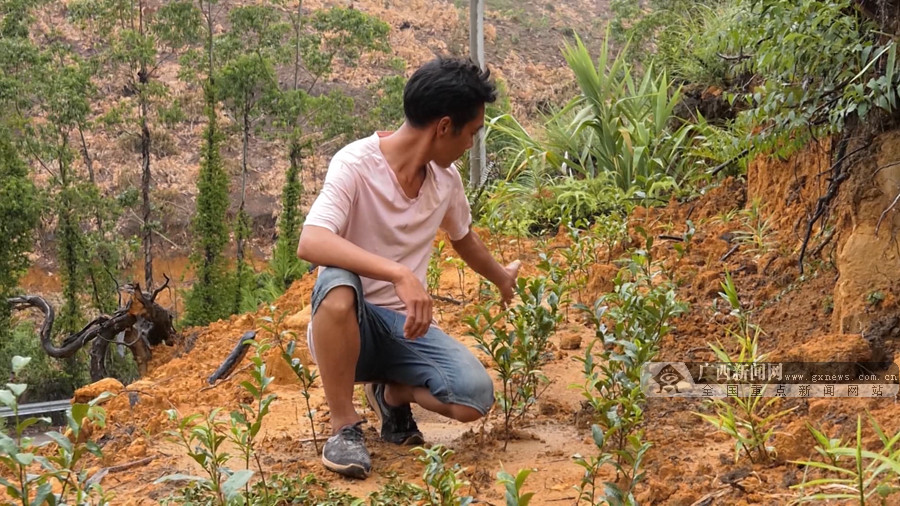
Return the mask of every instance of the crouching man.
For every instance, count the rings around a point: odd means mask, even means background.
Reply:
[[[494,401],[492,379],[467,347],[432,325],[432,301],[425,287],[425,277],[437,229],[447,232],[454,250],[471,268],[498,286],[504,303],[513,298],[520,262],[503,267],[494,259],[471,227],[472,218],[461,178],[453,164],[473,143],[473,136],[484,126],[484,104],[495,101],[496,91],[489,73],[468,60],[437,58],[418,69],[406,84],[403,97],[405,121],[396,132],[377,132],[342,148],[331,160],[323,187],[306,218],[298,246],[297,256],[320,266],[311,301],[312,318],[308,334],[310,351],[317,362],[331,416],[333,433],[324,446],[322,460],[326,468],[349,477],[366,478],[372,466],[360,426],[362,421],[351,403],[354,383],[366,383],[367,400],[381,422],[381,439],[392,443],[413,445],[425,442],[409,409],[412,402],[449,418],[469,423],[485,415]]]

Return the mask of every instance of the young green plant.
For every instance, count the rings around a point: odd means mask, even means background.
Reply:
[[[507,506],[528,506],[535,492],[522,493],[522,488],[527,477],[536,470],[527,468],[519,471],[515,477],[503,470],[498,473],[498,482],[504,486],[505,490],[505,498]]]
[[[607,252],[607,264],[612,263],[612,256],[616,246],[621,244],[627,237],[627,224],[625,219],[614,213],[600,215],[596,218],[592,229],[592,235],[596,237],[606,246]]]
[[[46,432],[48,440],[40,442],[25,434],[26,429],[40,423],[51,423],[50,418],[19,418],[20,401],[27,388],[28,384],[8,382],[5,389],[0,389],[0,402],[14,412],[14,437],[0,431],[0,465],[5,471],[0,481],[10,499],[24,506],[47,504],[92,504],[107,505],[112,497],[104,492],[99,482],[103,475],[96,474],[89,477],[81,459],[88,453],[102,458],[101,448],[94,442],[83,438],[83,430],[88,423],[101,428],[105,426],[105,410],[98,404],[110,395],[104,394],[88,403],[75,403],[67,414],[67,430],[65,435],[55,431]],[[31,361],[30,357],[14,356],[11,361],[13,378],[18,377]],[[56,443],[55,452],[46,452],[41,449]],[[33,464],[39,465],[40,473],[31,473]],[[54,488],[59,489],[58,493],[53,492]]]
[[[446,258],[446,262],[450,264],[455,267],[457,271],[460,290],[460,296],[461,300],[466,301],[465,290],[465,277],[466,265],[465,261],[460,258],[450,256]]]
[[[220,506],[225,506],[236,502],[245,503],[249,501],[252,493],[249,482],[255,473],[250,467],[250,459],[255,459],[261,478],[261,487],[267,504],[269,503],[268,488],[259,456],[255,449],[255,442],[272,402],[276,399],[276,395],[265,392],[274,378],[267,376],[264,354],[271,348],[269,343],[258,344],[252,341],[257,350],[251,360],[252,364],[251,379],[241,382],[241,386],[249,393],[255,402],[251,404],[240,403],[239,409],[231,411],[228,424],[218,419],[222,409],[217,407],[205,415],[193,414],[181,419],[174,408],[167,411],[170,420],[177,422],[177,428],[166,433],[174,442],[186,449],[188,456],[201,466],[206,473],[206,477],[177,473],[164,476],[156,481],[188,481],[193,483],[193,491]],[[244,461],[244,469],[234,470],[226,466],[233,456],[224,449],[225,441],[231,441],[240,451]],[[197,423],[202,417],[204,423]]]
[[[253,471],[248,469],[233,471],[225,465],[233,458],[224,448],[224,444],[228,438],[225,434],[225,422],[217,419],[223,409],[215,407],[205,417],[198,413],[181,418],[175,409],[166,410],[169,420],[177,423],[177,428],[166,432],[170,439],[184,449],[189,457],[202,467],[207,477],[178,473],[169,474],[157,479],[154,483],[170,481],[187,481],[199,488],[204,497],[212,500],[213,504],[225,506],[241,497],[241,491],[253,475]]]
[[[739,460],[740,452],[744,452],[751,462],[769,462],[774,455],[774,448],[767,444],[774,433],[776,421],[790,413],[794,408],[780,411],[774,410],[779,398],[774,396],[764,402],[763,395],[753,395],[752,390],[746,389],[744,395],[730,397],[726,399],[712,399],[715,415],[695,413],[700,417],[735,439],[735,461]],[[750,321],[749,316],[743,309],[732,276],[726,271],[726,279],[722,284],[721,298],[731,307],[731,316],[737,320],[734,325],[726,329],[726,333],[736,341],[737,353],[729,353],[726,348],[720,341],[715,345],[709,344],[719,362],[742,365],[763,362],[766,355],[759,352],[759,338],[762,334],[762,329]]]
[[[863,449],[862,417],[858,415],[855,446],[845,446],[842,440],[829,438],[823,433],[808,425],[810,431],[817,443],[816,451],[828,461],[797,461],[792,463],[803,465],[805,469],[803,482],[790,488],[800,491],[801,496],[796,503],[842,500],[857,501],[860,506],[871,503],[892,504],[888,499],[900,492],[897,481],[900,476],[900,449],[896,446],[900,438],[900,433],[888,437],[871,414],[867,412],[867,417],[882,446],[878,452]],[[811,471],[818,471],[822,477],[806,481]]]
[[[577,359],[582,362],[585,381],[580,387],[583,395],[594,414],[592,437],[599,452],[597,456],[575,456],[575,462],[585,470],[579,490],[581,500],[593,501],[598,492],[597,478],[601,469],[608,465],[616,469],[617,482],[605,482],[604,491],[608,501],[629,504],[634,502],[632,494],[635,487],[643,478],[640,467],[650,443],[643,441],[643,432],[640,428],[643,421],[645,394],[641,386],[642,370],[657,354],[660,340],[670,332],[672,320],[687,310],[687,306],[677,300],[672,283],[655,281],[653,276],[656,266],[649,254],[652,246],[652,236],[645,235],[647,247],[632,253],[627,265],[616,277],[613,291],[597,299],[591,308],[580,305],[595,329],[596,338],[588,344],[584,356]]]
[[[745,246],[747,252],[757,255],[761,255],[767,252],[771,247],[771,225],[768,219],[763,216],[762,209],[763,205],[759,199],[754,199],[749,208],[743,211],[743,228],[734,232],[734,238],[737,243]]]
[[[440,445],[435,445],[430,448],[417,447],[412,450],[421,454],[416,459],[425,466],[423,478],[428,499],[427,504],[434,506],[468,506],[474,502],[474,497],[462,495],[461,490],[470,484],[464,477],[465,469],[456,464],[448,467],[447,460],[455,452]]]
[[[296,345],[296,334],[292,331],[284,328],[284,321],[286,317],[286,312],[277,310],[276,306],[269,306],[269,314],[260,319],[260,328],[268,333],[279,348],[282,357],[300,381],[302,389],[301,393],[304,398],[307,413],[312,433],[314,445],[317,455],[319,450],[314,418],[316,413],[310,405],[310,389],[318,377],[317,371],[303,364],[299,357],[295,357]]]
[[[429,260],[426,277],[427,281],[427,286],[429,294],[433,296],[438,295],[438,291],[440,287],[440,281],[442,272],[441,265],[441,261],[443,257],[443,252],[445,248],[445,241],[441,240],[436,246],[434,246],[432,254]]]
[[[585,233],[583,221],[574,224],[570,222],[567,227],[567,232],[569,243],[561,252],[567,266],[566,280],[576,291],[579,303],[582,298],[582,291],[586,286],[589,278],[590,268],[594,261],[597,240],[593,235]]]
[[[555,318],[557,314],[560,306],[565,306],[564,318],[568,321],[568,313],[571,300],[569,296],[572,286],[567,280],[568,276],[566,271],[548,251],[545,245],[541,245],[538,249],[538,253],[539,261],[537,265],[538,270],[542,272],[543,285],[548,293],[548,302],[552,301],[551,310]]]
[[[515,332],[508,331],[506,321],[509,316],[508,310],[501,310],[492,315],[493,302],[490,301],[478,307],[476,315],[464,317],[464,321],[470,328],[468,334],[474,338],[479,348],[492,358],[493,368],[498,374],[501,384],[501,391],[498,395],[498,404],[503,412],[505,432],[507,436],[503,446],[505,451],[509,439],[510,425],[514,410],[518,407],[522,410],[528,401],[528,393],[525,389],[530,379],[529,371],[525,370],[524,363],[515,359]]]
[[[240,383],[246,392],[250,394],[255,402],[251,404],[240,402],[238,410],[233,410],[230,414],[230,425],[229,438],[240,450],[244,458],[244,467],[249,471],[251,458],[255,459],[263,486],[263,490],[267,490],[265,475],[255,443],[261,429],[264,418],[268,414],[271,403],[278,397],[274,394],[265,392],[274,378],[267,375],[266,365],[264,355],[272,346],[267,342],[259,344],[255,341],[249,341],[256,350],[254,355],[251,359],[251,380],[246,380]],[[246,493],[249,498],[250,493],[249,484],[245,484]]]

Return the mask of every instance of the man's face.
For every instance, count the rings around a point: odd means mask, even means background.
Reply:
[[[484,107],[482,104],[479,109],[474,118],[463,126],[458,132],[454,131],[453,125],[448,118],[444,118],[438,125],[435,160],[441,167],[446,167],[461,157],[466,151],[472,147],[474,140],[474,136],[484,127]]]

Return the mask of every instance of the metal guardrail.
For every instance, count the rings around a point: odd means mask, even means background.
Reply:
[[[19,405],[18,410],[18,416],[23,417],[66,411],[71,408],[71,401],[66,399],[64,400],[50,401],[34,403],[30,403]],[[0,408],[0,418],[9,418],[14,416],[13,410],[5,406]]]

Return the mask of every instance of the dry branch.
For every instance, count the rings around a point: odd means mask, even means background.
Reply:
[[[875,229],[875,236],[877,236],[882,222],[885,217],[896,205],[900,199],[900,192],[895,198],[894,198],[892,202],[880,215],[877,221]]]
[[[92,341],[95,342],[91,351],[91,377],[94,382],[107,376],[104,363],[109,344],[116,341],[116,336],[124,333],[124,344],[130,348],[138,364],[141,375],[145,373],[151,356],[150,347],[164,342],[168,345],[173,345],[176,336],[171,313],[154,302],[156,296],[165,285],[151,295],[142,292],[138,284],[125,286],[131,293],[131,299],[122,307],[110,316],[104,315],[98,316],[79,331],[65,337],[59,347],[53,342],[52,335],[55,312],[53,308],[43,297],[36,295],[27,295],[9,298],[8,302],[14,310],[22,310],[35,307],[45,315],[39,333],[42,348],[50,356],[56,358],[65,358],[73,356],[77,351]]]
[[[720,258],[720,262],[724,262],[726,260],[740,248],[740,244],[735,244]]]
[[[838,154],[836,162],[830,168],[831,175],[826,193],[817,200],[816,210],[811,219],[807,222],[807,229],[801,248],[798,263],[801,276],[804,271],[803,262],[809,243],[814,225],[819,219],[823,217],[829,205],[836,195],[841,183],[850,177],[849,173],[845,168],[846,164],[844,162],[853,155],[867,148],[871,145],[871,141],[847,154],[846,153],[847,146],[849,142],[849,136],[846,136],[840,140],[838,147]]]
[[[254,340],[256,335],[256,331],[247,331],[240,339],[226,359],[212,375],[207,379],[210,385],[214,384],[217,380],[227,378],[236,365],[240,362],[247,353],[250,342]]]
[[[750,148],[746,148],[737,155],[713,168],[709,173],[712,177],[727,167],[736,162],[750,153]]]
[[[91,485],[98,484],[107,474],[124,471],[130,469],[148,464],[155,459],[155,456],[150,456],[139,460],[119,465],[102,468],[95,473],[87,480],[86,484]]]
[[[432,295],[432,299],[433,298],[440,301],[449,303],[457,305],[463,305],[464,302],[451,297],[440,295]]]
[[[156,456],[150,456],[139,460],[127,463],[109,467],[103,469],[110,473],[120,472],[127,470],[147,464],[154,460]]]

